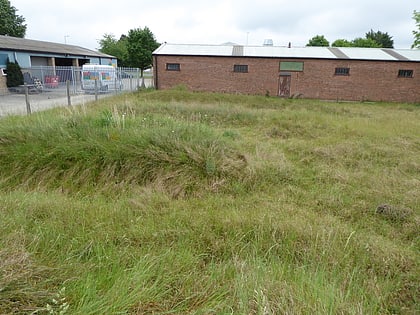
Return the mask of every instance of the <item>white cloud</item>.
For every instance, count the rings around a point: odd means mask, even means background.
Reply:
[[[111,33],[118,37],[122,34],[127,34],[130,29],[148,26],[155,35],[157,40],[178,43],[202,43],[217,44],[229,41],[245,44],[248,38],[249,44],[260,45],[265,38],[273,38],[275,45],[286,45],[290,40],[294,45],[303,46],[312,37],[318,34],[323,35],[331,42],[339,38],[353,39],[357,37],[363,37],[370,29],[383,31],[393,36],[395,46],[408,48],[413,41],[412,31],[415,27],[412,15],[415,8],[413,1],[353,0],[342,0],[333,2],[329,0],[296,0],[292,2],[284,0],[214,0],[210,2],[191,0],[171,1],[167,0],[139,1],[120,0],[116,4],[97,0],[76,0],[53,3],[49,0],[28,1],[24,0],[15,0],[11,2],[25,18],[28,26],[27,38],[59,42],[64,42],[64,36],[69,35],[66,39],[68,43],[96,49],[99,41],[105,33]]]

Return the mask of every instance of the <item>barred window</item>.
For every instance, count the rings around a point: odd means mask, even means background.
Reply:
[[[412,78],[413,76],[413,70],[408,70],[400,69],[398,72],[398,77],[408,78]]]
[[[349,76],[350,68],[341,67],[337,67],[336,69],[335,67],[335,75],[348,76]]]
[[[180,64],[178,63],[167,63],[166,66],[166,70],[169,71],[180,71]]]
[[[248,65],[234,65],[234,72],[245,73],[249,72],[248,71]]]

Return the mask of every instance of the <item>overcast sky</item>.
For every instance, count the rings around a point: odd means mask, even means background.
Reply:
[[[386,32],[393,37],[395,48],[410,48],[413,42],[412,31],[416,28],[413,16],[413,10],[420,11],[420,0],[287,0],[213,0],[209,1],[189,0],[121,0],[115,1],[93,0],[63,0],[59,1],[43,0],[10,0],[11,3],[26,20],[27,28],[26,38],[76,45],[92,49],[99,49],[98,41],[106,34],[112,34],[118,38],[123,34],[127,34],[130,29],[149,27],[158,42],[185,44],[195,43],[202,44],[219,44],[230,42],[246,45],[262,45],[265,39],[272,39],[275,46],[286,46],[290,42],[295,46],[305,46],[309,39],[316,35],[323,35],[331,42],[341,38],[351,40],[357,37],[364,37],[369,30]]]

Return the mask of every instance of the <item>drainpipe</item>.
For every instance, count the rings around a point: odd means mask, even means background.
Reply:
[[[154,56],[154,64],[153,68],[154,72],[154,81],[155,89],[159,89],[158,82],[158,69],[157,56]]]

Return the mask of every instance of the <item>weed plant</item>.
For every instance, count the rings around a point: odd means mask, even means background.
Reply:
[[[420,113],[418,106],[405,104],[330,103],[310,100],[285,100],[267,97],[197,93],[177,89],[168,91],[149,91],[110,98],[87,106],[53,110],[26,117],[3,118],[0,125],[0,314],[415,314],[419,312],[419,265]]]

